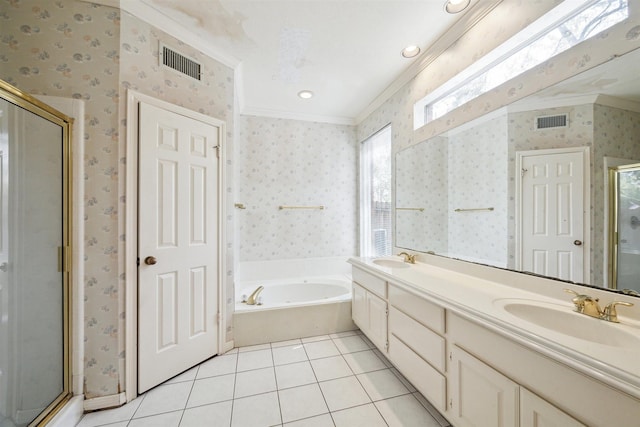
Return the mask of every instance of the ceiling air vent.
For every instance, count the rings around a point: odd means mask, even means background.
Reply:
[[[164,45],[160,45],[161,55],[161,64],[179,72],[200,81],[201,79],[201,65],[195,61],[192,60]]]
[[[545,116],[536,117],[535,122],[535,129],[538,130],[554,128],[563,128],[568,127],[568,114],[563,114],[559,115]]]

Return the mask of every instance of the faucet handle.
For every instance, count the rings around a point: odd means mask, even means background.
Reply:
[[[633,303],[618,301],[614,301],[608,305],[604,308],[602,316],[603,320],[606,320],[612,322],[619,323],[617,315],[616,305],[620,305],[630,307],[634,305]]]
[[[415,260],[416,256],[414,253],[413,255],[406,252],[402,252],[398,254],[398,256],[402,256],[404,258],[404,262],[410,263],[411,264],[415,264]]]
[[[598,317],[601,313],[598,304],[599,299],[590,296],[585,294],[580,294],[577,292],[570,289],[565,288],[564,291],[571,294],[575,295],[575,297],[571,299],[575,306],[575,311],[581,313],[589,315],[593,317]]]

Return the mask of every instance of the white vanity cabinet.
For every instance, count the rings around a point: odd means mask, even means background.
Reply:
[[[382,272],[360,260],[353,263],[353,319],[374,344],[380,348],[399,371],[456,427],[478,426],[521,427],[581,427],[640,426],[640,397],[630,392],[622,376],[618,386],[608,377],[561,347],[550,348],[520,333],[510,325],[495,320],[492,311],[473,300],[485,298],[491,284],[486,282],[477,288],[452,281],[440,269],[431,273],[428,268],[418,266],[392,273]],[[612,346],[611,351],[623,351]]]
[[[390,360],[398,369],[436,408],[442,412],[446,411],[446,342],[443,336],[445,332],[445,312],[443,308],[389,283],[388,289],[389,299],[389,349],[388,356]]]
[[[450,376],[451,380],[450,415],[451,420],[456,426],[467,427],[478,426],[478,420],[483,420],[483,425],[511,427],[585,427],[584,425],[565,413],[473,356],[454,345],[451,351],[452,366]]]
[[[361,270],[353,268],[353,272],[352,317],[354,322],[369,339],[382,351],[386,353],[388,344],[387,337],[387,319],[388,313],[386,297],[386,291],[387,285],[386,281]]]
[[[482,420],[482,424],[489,426],[518,427],[518,414],[517,407],[518,403],[519,385],[498,372],[458,347],[454,345],[450,352],[451,357],[450,388],[450,400],[451,420],[456,426],[471,427],[478,425],[478,420]]]

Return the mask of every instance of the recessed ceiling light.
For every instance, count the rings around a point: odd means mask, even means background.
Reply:
[[[303,90],[298,93],[298,96],[303,99],[309,99],[313,97],[314,96],[313,92],[312,92],[308,90]]]
[[[445,9],[447,13],[454,14],[459,13],[468,7],[470,3],[470,0],[448,0],[445,4]]]
[[[407,58],[411,58],[416,56],[420,53],[420,49],[418,46],[412,45],[403,49],[401,53],[403,57]]]

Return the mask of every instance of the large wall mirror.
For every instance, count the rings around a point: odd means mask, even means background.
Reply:
[[[609,209],[608,168],[640,162],[640,77],[637,66],[640,62],[640,50],[635,50],[497,111],[396,153],[395,246],[508,269],[529,272],[579,283],[610,288],[611,258],[609,252]],[[636,285],[627,285],[631,291],[640,291],[640,282]]]

